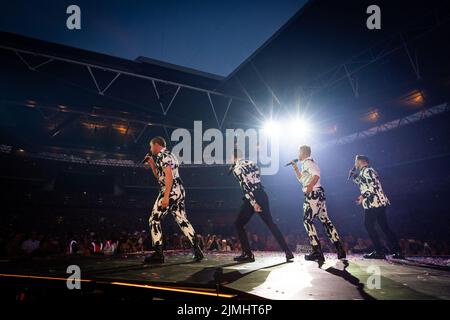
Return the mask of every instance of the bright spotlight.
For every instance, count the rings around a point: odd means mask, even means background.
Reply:
[[[308,135],[311,131],[311,127],[309,123],[309,122],[304,119],[298,119],[291,121],[289,124],[289,128],[290,134],[299,137],[304,137]]]
[[[280,131],[280,127],[278,123],[272,120],[270,120],[266,122],[263,127],[263,130],[267,135],[276,136],[278,135]]]

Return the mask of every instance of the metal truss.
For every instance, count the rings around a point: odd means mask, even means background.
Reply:
[[[419,57],[416,51],[412,47],[412,43],[426,36],[434,30],[447,24],[450,20],[449,14],[443,12],[431,11],[411,20],[412,24],[402,31],[395,34],[370,48],[365,49],[344,62],[334,66],[330,69],[320,74],[306,83],[301,84],[294,90],[306,103],[305,108],[310,103],[314,96],[322,91],[331,87],[342,81],[348,81],[354,97],[358,99],[361,93],[358,73],[396,52],[403,50],[406,58],[412,69],[417,79],[421,79],[421,74],[419,66]],[[229,76],[225,81],[235,79],[249,100],[261,115],[261,111],[253,98],[249,94],[238,77],[238,71],[249,65],[277,104],[282,108],[287,109],[281,100],[268,83],[255,65],[256,53]],[[428,21],[422,24],[423,19],[428,19]]]
[[[218,125],[219,129],[222,129],[223,125],[224,122],[229,110],[233,100],[234,99],[230,98],[229,97],[226,109],[221,120],[219,120],[219,118],[215,109],[214,104],[212,100],[211,96],[209,93],[207,94],[209,102],[215,117],[216,121]]]
[[[322,91],[328,89],[345,80],[349,82],[352,91],[355,98],[360,97],[360,92],[358,80],[358,74],[368,67],[384,59],[394,53],[403,51],[408,62],[417,80],[421,80],[421,74],[419,64],[419,58],[416,51],[411,44],[429,35],[432,31],[449,23],[450,19],[448,15],[441,19],[434,12],[429,14],[430,20],[427,26],[416,27],[412,26],[408,29],[397,33],[370,48],[363,51],[352,57],[343,63],[335,66],[318,76],[308,84],[299,86],[303,91],[310,90],[312,95],[316,95]],[[408,33],[411,36],[407,37]]]
[[[157,88],[156,83],[153,79],[152,82],[152,84],[158,101],[160,105],[162,111],[164,115],[168,115],[167,114],[173,103],[178,93],[181,88],[181,86],[177,86],[176,90],[171,99],[167,107],[165,108],[162,99],[161,101],[161,96]],[[208,93],[207,93],[208,95],[210,94]]]
[[[378,126],[359,132],[346,136],[340,138],[334,139],[322,145],[322,148],[333,146],[337,146],[351,143],[374,136],[380,133],[386,132],[400,127],[414,123],[439,114],[450,111],[449,103],[444,103],[428,109],[426,109],[408,116],[394,120]]]
[[[309,83],[298,86],[296,90],[300,95],[306,107],[310,104],[315,95],[322,91],[330,88],[342,81],[348,81],[353,94],[354,98],[359,98],[360,94],[360,78],[358,74],[368,67],[378,62],[392,54],[403,50],[404,55],[411,67],[417,80],[421,80],[421,74],[419,64],[419,58],[416,51],[412,47],[412,43],[424,37],[435,29],[447,24],[450,20],[448,16],[441,20],[433,11],[428,17],[432,17],[427,25],[419,27],[411,26],[407,29],[392,36],[361,52],[344,62],[334,66],[330,69],[310,81]],[[281,108],[289,112],[279,97],[260,72],[255,64],[254,59],[250,59],[248,63],[251,68],[273,99]],[[239,78],[235,73],[234,78],[251,103],[260,115],[263,115],[255,100],[250,95]],[[411,33],[411,36],[405,37]]]
[[[80,60],[72,59],[23,49],[0,45],[0,49],[2,49],[14,52],[18,57],[26,66],[30,71],[36,71],[42,67],[54,61],[58,61],[78,65],[86,68],[90,75],[99,95],[105,95],[112,85],[123,75],[145,80],[149,80],[152,84],[154,91],[163,115],[166,116],[171,108],[180,90],[185,89],[206,94],[208,98],[210,106],[219,127],[222,128],[233,100],[242,101],[254,105],[260,113],[260,111],[245,91],[248,99],[222,93],[214,90],[210,90],[174,81],[170,81],[155,77],[132,72],[112,67],[108,67],[97,64],[85,62]],[[227,98],[227,107],[222,119],[219,119],[215,106],[212,100],[213,96]],[[162,95],[158,88],[157,84],[169,85],[175,88],[175,91],[167,105],[165,105],[162,99]],[[95,74],[95,70],[110,72],[114,75],[112,79],[106,86],[101,87]],[[29,55],[41,57],[47,60],[34,66],[25,59],[24,55]]]
[[[117,78],[122,74],[117,72],[114,78],[109,82],[105,88],[101,89],[93,72],[91,66],[87,66],[87,68],[96,87],[99,95],[104,95],[105,93],[109,88],[117,79]]]

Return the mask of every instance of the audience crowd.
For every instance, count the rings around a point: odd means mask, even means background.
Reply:
[[[34,231],[27,233],[18,232],[0,235],[0,256],[5,257],[35,256],[74,255],[86,256],[140,253],[151,250],[151,240],[148,231],[124,232],[108,236],[89,231],[83,234],[65,234],[61,235],[40,233]],[[445,256],[450,255],[450,243],[439,241],[411,239],[401,239],[400,244],[406,256]],[[199,241],[204,251],[209,252],[240,252],[240,244],[235,236],[226,236],[213,234],[203,235],[198,234]],[[372,242],[365,238],[357,238],[347,234],[343,238],[344,247],[349,254],[359,254],[368,252],[372,250]],[[248,233],[252,249],[256,251],[279,251],[278,245],[272,236],[259,235],[255,233]],[[174,250],[189,249],[190,245],[185,237],[179,234],[165,235],[165,250]],[[286,238],[288,245],[296,252],[305,252],[309,249],[308,240],[304,235],[287,234]],[[333,252],[333,247],[325,238],[321,243],[325,252]]]

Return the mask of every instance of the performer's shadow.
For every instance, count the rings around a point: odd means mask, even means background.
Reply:
[[[193,282],[202,282],[208,284],[222,285],[224,284],[231,283],[243,277],[262,269],[276,267],[284,264],[288,262],[277,263],[273,265],[263,266],[249,270],[235,270],[228,272],[224,273],[223,268],[245,264],[240,262],[231,263],[217,266],[203,268],[203,269],[191,275],[186,281]]]
[[[182,265],[191,265],[195,262],[189,261],[180,261],[182,262],[162,263],[140,263],[127,265],[118,267],[119,266],[115,266],[107,268],[85,272],[85,274],[92,275],[106,274],[119,273],[123,273],[129,271],[149,270],[154,269]]]
[[[336,276],[340,277],[356,287],[362,299],[369,300],[374,300],[374,298],[366,292],[365,292],[364,288],[364,284],[360,282],[361,281],[346,270],[349,265],[347,261],[346,260],[342,269],[336,268],[332,266],[328,267],[325,271]]]

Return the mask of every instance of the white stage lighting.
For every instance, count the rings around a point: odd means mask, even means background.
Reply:
[[[294,136],[297,137],[304,137],[308,135],[311,131],[311,127],[309,123],[309,122],[304,119],[295,119],[297,120],[292,120],[288,125],[289,133]]]
[[[272,120],[270,120],[266,122],[263,127],[263,132],[264,130],[265,134],[272,136],[277,136],[280,132],[280,127],[278,123]]]

